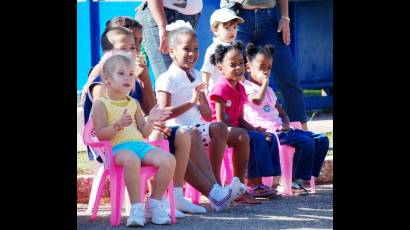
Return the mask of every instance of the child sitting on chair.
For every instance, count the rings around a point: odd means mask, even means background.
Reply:
[[[166,107],[171,109],[173,113],[167,121],[167,125],[172,126],[177,126],[195,133],[199,132],[202,138],[196,143],[191,142],[191,145],[199,145],[197,151],[201,155],[205,155],[204,145],[210,148],[210,160],[212,164],[213,171],[213,175],[208,172],[208,176],[204,175],[203,180],[207,179],[206,184],[208,184],[207,195],[211,203],[212,210],[221,211],[228,207],[231,202],[245,191],[245,186],[241,184],[239,178],[244,178],[245,174],[248,157],[248,141],[246,132],[242,133],[240,129],[236,128],[228,128],[221,122],[207,122],[211,117],[211,112],[205,95],[203,91],[207,85],[203,82],[199,71],[195,70],[194,66],[198,58],[198,42],[197,35],[190,24],[181,20],[179,20],[167,26],[167,31],[169,31],[169,54],[173,62],[167,71],[160,75],[156,82],[156,88],[158,104],[162,107]],[[230,185],[221,188],[219,178],[221,165],[226,145],[234,147],[234,154],[235,176]],[[200,162],[198,161],[198,154],[195,160],[195,156],[190,156],[193,162],[204,165],[200,168],[208,168],[209,164],[209,160]],[[194,183],[194,187],[199,188]],[[212,184],[212,189],[208,188]],[[187,173],[191,173],[189,169]]]
[[[95,101],[92,111],[92,117],[97,138],[102,141],[107,139],[113,147],[112,151],[115,158],[115,163],[124,167],[124,176],[131,203],[131,210],[126,225],[129,226],[144,226],[145,222],[144,209],[144,205],[140,199],[139,177],[141,164],[151,165],[158,168],[158,172],[155,176],[153,190],[150,197],[147,202],[147,210],[151,214],[153,223],[158,224],[170,224],[171,221],[161,202],[162,197],[168,185],[171,181],[175,170],[175,160],[174,156],[143,141],[152,131],[154,122],[166,119],[171,113],[168,109],[160,109],[156,106],[152,108],[145,122],[140,104],[129,96],[129,92],[133,89],[135,82],[135,64],[133,58],[125,54],[115,54],[107,59],[103,66],[102,78],[106,89],[106,94]]]
[[[295,153],[293,161],[293,175],[295,179],[292,185],[293,192],[299,194],[308,194],[307,190],[303,187],[302,180],[310,180],[312,176],[318,177],[323,163],[329,147],[329,140],[325,135],[299,129],[295,129],[290,126],[289,118],[278,102],[273,90],[269,86],[269,78],[272,67],[274,48],[271,44],[263,46],[255,46],[250,42],[246,48],[246,55],[247,61],[246,68],[250,75],[250,79],[243,82],[246,92],[248,100],[244,107],[244,119],[254,126],[259,126],[271,133],[277,133],[281,145],[289,145],[295,147]]]

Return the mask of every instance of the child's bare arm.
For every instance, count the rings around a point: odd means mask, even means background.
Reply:
[[[92,116],[95,132],[97,137],[100,141],[109,140],[113,138],[119,130],[114,127],[114,125],[108,125],[108,122],[107,111],[104,104],[100,101],[96,101],[93,105]]]
[[[138,75],[136,76],[141,80],[141,84],[142,94],[143,100],[141,106],[145,115],[149,114],[149,112],[156,103],[155,95],[152,87],[152,83],[150,77],[149,78],[148,68],[144,66],[144,70]]]
[[[212,119],[212,111],[208,103],[208,101],[204,92],[200,92],[198,96],[199,106],[199,110],[201,115],[204,120],[209,121]]]
[[[89,75],[87,81],[84,86],[81,93],[81,101],[85,101],[85,97],[88,91],[88,89],[93,81],[101,74],[102,70],[102,64],[99,62],[92,70]]]
[[[248,100],[249,100],[253,103],[259,105],[261,104],[265,96],[267,89],[267,88],[269,84],[269,76],[264,75],[261,71],[259,74],[262,74],[264,78],[264,79],[260,88],[257,93],[248,96]],[[252,97],[249,97],[250,96]]]
[[[278,102],[275,104],[275,108],[278,110],[279,114],[279,115],[282,119],[282,130],[286,131],[290,129],[290,121],[286,113]]]
[[[239,120],[239,127],[241,127],[245,129],[254,131],[258,131],[258,129],[252,125],[247,122],[247,121],[243,119],[243,118],[242,116]]]
[[[211,73],[207,72],[201,72],[202,74],[202,79],[205,83],[206,82],[207,85],[209,85],[209,82],[211,77]],[[209,88],[205,89],[205,94],[208,95],[209,91],[208,93],[208,89]]]
[[[226,123],[225,118],[226,104],[224,100],[216,96],[214,96],[215,104],[216,121],[221,122],[222,122]]]
[[[265,128],[258,126],[259,127],[255,127],[249,123],[244,119],[243,120],[243,115],[239,120],[239,126],[247,130],[258,131],[263,133],[267,141],[271,141],[272,135],[271,133],[268,132],[267,133]]]

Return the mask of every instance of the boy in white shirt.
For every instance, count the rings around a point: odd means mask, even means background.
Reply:
[[[212,31],[214,35],[213,42],[207,49],[205,55],[204,62],[201,69],[203,81],[208,84],[208,92],[210,92],[220,77],[220,73],[215,66],[210,63],[210,56],[215,53],[216,46],[220,44],[224,45],[228,45],[235,41],[237,33],[237,23],[242,23],[245,21],[240,17],[236,16],[235,12],[227,8],[217,9],[211,16],[210,21],[211,32]]]

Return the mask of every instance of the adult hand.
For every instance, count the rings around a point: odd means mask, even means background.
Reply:
[[[160,28],[159,31],[160,46],[159,48],[162,53],[167,54],[168,52],[168,30],[167,32],[165,28]]]
[[[278,33],[282,32],[282,36],[283,42],[287,45],[291,44],[290,43],[290,30],[289,21],[285,19],[281,19],[279,22],[278,30],[277,31]]]

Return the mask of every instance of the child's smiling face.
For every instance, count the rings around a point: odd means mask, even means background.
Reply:
[[[222,63],[217,64],[217,66],[218,70],[222,72],[222,75],[226,78],[230,80],[236,81],[240,81],[244,76],[244,73],[245,69],[243,55],[241,51],[235,48],[233,48],[227,52],[222,60]]]
[[[198,59],[199,54],[198,53],[198,43],[197,39],[195,35],[191,33],[184,33],[186,34],[181,34],[176,41],[175,45],[169,49],[170,55],[174,61],[174,62],[177,66],[185,71],[191,71],[196,63]]]

